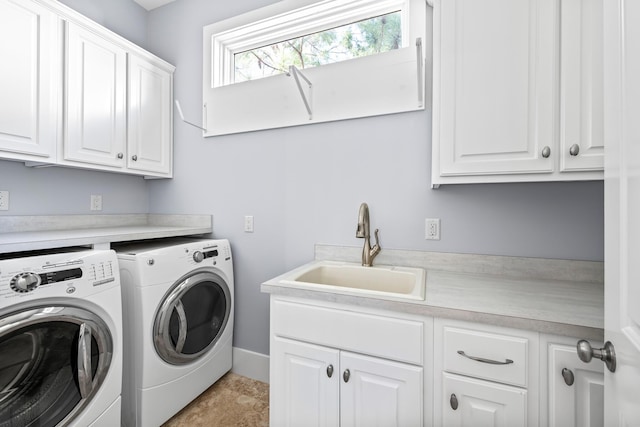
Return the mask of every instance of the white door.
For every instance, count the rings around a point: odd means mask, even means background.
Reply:
[[[274,337],[271,342],[271,361],[272,390],[270,397],[270,425],[285,427],[336,427],[340,425],[339,412],[340,408],[339,401],[339,351],[321,346],[286,339],[278,337]]]
[[[422,389],[423,369],[419,367],[342,351],[340,358],[340,381],[341,427],[368,427],[383,426],[387,427],[422,426],[423,393]]]
[[[605,61],[605,250],[605,339],[614,343],[617,360],[615,373],[605,370],[605,426],[640,426],[640,223],[640,24],[640,3],[636,0],[606,0],[604,9]]]
[[[9,0],[0,0],[0,56],[2,63],[0,67],[0,148],[3,158],[31,160],[55,161],[57,137],[58,88],[61,69],[58,53],[57,19],[54,13],[34,2]]]
[[[64,159],[92,164],[119,167],[125,167],[126,121],[126,54],[125,50],[89,30],[67,21],[66,42],[66,74],[65,85],[66,93]]]
[[[128,146],[127,165],[129,169],[145,171],[162,174],[170,174],[171,170],[172,140],[172,74],[168,71],[161,68],[140,57],[130,54],[129,59],[128,130]]]
[[[439,36],[434,41],[434,64],[439,64],[434,71],[434,147],[439,147],[440,172],[441,176],[525,173],[552,173],[557,156],[556,115],[557,58],[558,14],[554,2],[541,0],[441,0],[434,9],[434,34]]]
[[[520,388],[458,375],[443,372],[443,425],[449,427],[523,427],[527,425],[527,391]]]

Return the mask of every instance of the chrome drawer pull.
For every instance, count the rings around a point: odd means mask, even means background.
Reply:
[[[496,365],[506,365],[514,363],[514,361],[510,359],[505,359],[505,362],[499,361],[471,356],[468,355],[463,351],[458,350],[457,353],[464,357],[465,357],[472,360],[484,363]]]

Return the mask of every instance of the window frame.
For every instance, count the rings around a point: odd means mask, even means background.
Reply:
[[[402,27],[402,47],[409,47],[412,36],[410,29],[414,26],[411,20],[410,5],[412,0],[324,0],[303,6],[295,7],[296,4],[307,3],[309,1],[288,1],[280,3],[292,4],[291,10],[271,15],[268,7],[258,10],[257,16],[243,25],[226,28],[232,23],[226,21],[208,26],[212,48],[211,57],[212,83],[213,88],[234,84],[234,55],[238,53],[303,36],[396,11],[401,11]]]
[[[203,27],[203,137],[348,119],[419,110],[423,110],[430,101],[432,34],[427,29],[433,13],[428,0],[284,0],[262,8]],[[293,80],[284,73],[241,82],[234,82],[234,54],[297,37],[378,16],[400,10],[402,21],[402,46],[398,49],[299,70],[314,82],[313,90],[309,87],[307,94],[297,93]],[[306,115],[300,95],[311,98],[319,114]],[[344,78],[355,87],[345,87]],[[380,96],[376,98],[380,85],[384,86]],[[422,45],[415,44],[419,38]]]

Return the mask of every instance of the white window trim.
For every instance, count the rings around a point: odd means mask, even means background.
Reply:
[[[376,16],[402,10],[402,22],[411,22],[408,8],[409,0],[326,0],[275,15],[270,15],[268,8],[259,9],[266,16],[246,25],[226,30],[216,28],[219,24],[214,24],[208,27],[211,32],[213,86],[217,87],[233,83],[234,65],[233,60],[234,54],[279,42],[285,40],[299,37]],[[411,25],[403,25],[403,31],[402,35],[403,47],[407,47],[411,38],[408,29]],[[223,23],[221,27],[227,26]]]
[[[237,121],[247,123],[246,127],[240,123],[235,128],[228,123],[233,117],[219,117],[221,108],[214,103],[238,104],[238,114],[246,112],[241,100],[232,100],[234,91],[239,98],[247,97],[246,83],[250,83],[255,88],[271,87],[279,75],[233,84],[233,55],[237,53],[379,15],[401,10],[403,23],[402,35],[403,51],[412,50],[408,53],[417,60],[415,44],[419,37],[422,41],[422,58],[431,59],[431,34],[426,32],[426,23],[431,13],[424,0],[285,0],[257,10],[204,27],[203,32],[203,93],[204,123],[215,123],[205,132],[205,136],[303,124],[310,122],[286,117],[280,124],[277,120],[267,120],[255,126],[248,122],[256,115],[243,117]],[[392,65],[401,56],[395,51],[344,61],[340,64],[352,62],[356,69],[364,64],[376,64],[366,69],[366,73]],[[320,114],[318,121],[326,121],[400,112],[424,108],[424,104],[398,108],[394,107],[384,112],[357,111],[363,103],[356,102],[352,111],[346,111],[339,116],[329,115],[324,120]],[[329,71],[335,63],[302,70],[306,74],[314,74],[324,67]],[[224,130],[215,130],[216,119],[227,121]],[[423,82],[417,90],[428,88],[424,81],[425,74],[429,81],[430,67],[422,75]],[[341,65],[340,69],[349,70],[351,65]],[[423,98],[427,103],[430,94],[428,90]],[[326,105],[319,105],[319,110],[331,108]],[[412,84],[416,84],[418,74],[414,74]],[[283,111],[289,111],[292,106],[283,106]],[[322,102],[323,96],[317,96],[316,100]],[[297,104],[303,105],[301,99],[296,99]],[[362,90],[374,90],[374,87],[366,88]],[[207,102],[211,108],[207,112]],[[402,59],[408,55],[403,52]]]

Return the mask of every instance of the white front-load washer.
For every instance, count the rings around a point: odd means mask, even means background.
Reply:
[[[128,427],[157,427],[174,415],[231,369],[234,307],[233,265],[230,246],[228,240],[173,238],[127,245],[113,246],[118,254],[123,291],[124,341],[123,413],[122,424]]]
[[[111,427],[119,425],[121,414],[122,350],[121,289],[115,252],[107,250],[89,250],[85,248],[64,248],[66,249],[0,255],[0,427],[36,426]]]

